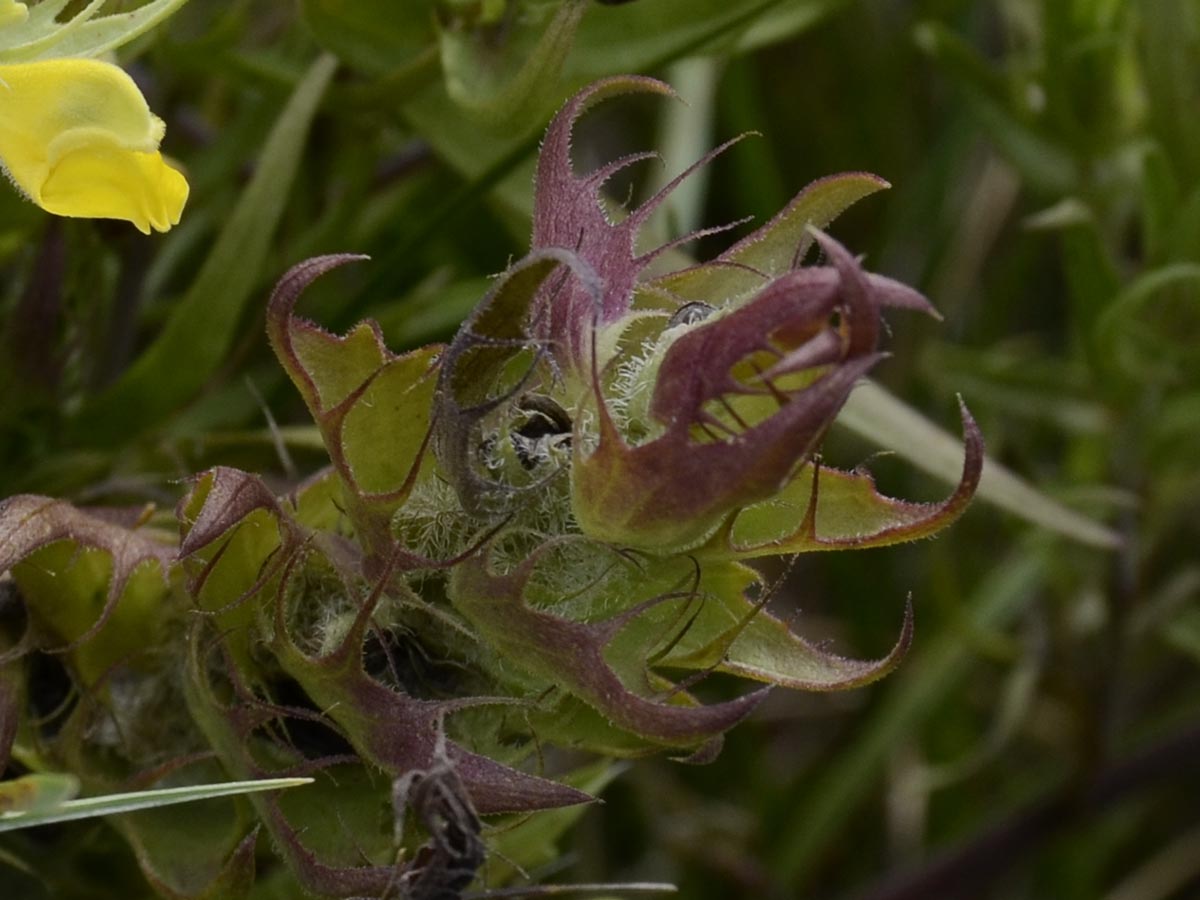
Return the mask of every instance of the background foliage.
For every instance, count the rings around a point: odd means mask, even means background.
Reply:
[[[1033,527],[982,502],[938,541],[850,556],[805,557],[787,574],[774,607],[807,635],[857,655],[881,655],[893,641],[906,592],[915,596],[918,638],[901,671],[877,686],[842,695],[779,694],[703,769],[640,760],[606,790],[607,806],[589,811],[564,847],[574,880],[644,877],[676,881],[685,896],[1181,898],[1200,885],[1198,525],[1200,518],[1200,6],[1190,0],[772,0],[642,0],[616,7],[578,2],[215,2],[192,0],[167,27],[124,50],[124,60],[169,128],[164,149],[186,166],[193,192],[181,226],[149,240],[122,224],[50,219],[10,191],[1,192],[0,496],[33,491],[90,503],[175,503],[178,478],[216,463],[272,473],[280,487],[324,462],[300,404],[262,339],[265,290],[288,265],[317,252],[356,251],[374,258],[314,285],[307,313],[336,329],[374,315],[395,351],[449,336],[507,261],[528,249],[531,158],[547,117],[573,88],[604,73],[645,72],[667,78],[691,105],[627,102],[590,118],[579,148],[581,165],[659,143],[672,173],[712,143],[751,128],[763,136],[739,143],[666,211],[662,233],[777,211],[802,184],[832,172],[862,168],[896,186],[850,210],[833,231],[877,270],[924,289],[946,318],[942,325],[898,318],[882,380],[912,406],[949,425],[956,391],[978,417],[992,456],[1057,498],[1113,526],[1123,544],[1105,550]],[[942,489],[883,457],[870,462],[889,494],[936,497]],[[830,459],[851,466],[879,448],[844,429],[826,447]],[[49,853],[33,836],[0,848]],[[134,863],[110,856],[102,864],[115,877]],[[659,172],[622,188],[643,197]]]

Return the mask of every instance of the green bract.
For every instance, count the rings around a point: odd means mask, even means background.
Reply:
[[[881,309],[932,311],[922,296],[868,272],[822,229],[842,209],[884,184],[857,172],[812,184],[770,222],[707,264],[649,274],[666,247],[636,252],[639,227],[671,188],[614,223],[605,212],[598,191],[632,157],[580,177],[569,161],[573,122],[590,104],[629,90],[670,94],[660,82],[628,77],[598,83],[571,100],[550,126],[539,163],[532,251],[504,272],[450,344],[394,354],[373,322],[335,336],[295,313],[305,286],[353,256],[320,257],[297,265],[279,282],[266,313],[270,345],[316,421],[332,465],[279,496],[254,474],[221,467],[196,475],[175,512],[175,529],[138,511],[82,510],[52,499],[20,495],[0,505],[0,569],[11,569],[29,622],[1,657],[17,687],[0,695],[16,733],[0,733],[0,754],[77,775],[89,794],[148,779],[176,783],[312,775],[312,787],[210,802],[183,841],[156,811],[118,820],[149,879],[164,896],[240,896],[250,889],[256,823],[264,829],[298,885],[321,896],[417,896],[438,878],[459,892],[479,868],[477,814],[523,813],[585,804],[606,778],[603,770],[564,771],[555,747],[626,757],[664,750],[702,762],[774,686],[825,691],[864,685],[896,667],[911,640],[911,614],[886,659],[846,660],[809,644],[763,608],[758,576],[742,560],[763,555],[878,546],[930,535],[962,512],[979,482],[981,436],[964,410],[966,450],[961,484],[943,504],[915,504],[880,496],[868,474],[827,469],[815,457],[823,435],[858,379],[880,360]],[[26,666],[33,650],[58,649],[78,697],[51,732],[31,721]],[[712,671],[758,682],[734,699],[704,704],[694,689]],[[397,857],[397,840],[420,843],[397,819],[407,805],[432,832],[419,855]],[[815,240],[828,263],[798,267]],[[555,834],[572,821],[558,812]]]

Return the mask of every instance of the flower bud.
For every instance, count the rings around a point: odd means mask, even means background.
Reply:
[[[885,305],[919,306],[925,302],[914,292],[886,279],[868,275],[841,245],[822,234],[817,238],[833,265],[800,269],[777,278],[746,302],[695,323],[666,328],[659,340],[661,348],[636,376],[617,381],[616,392],[639,391],[639,382],[651,385],[645,411],[626,404],[622,423],[598,381],[594,398],[598,439],[577,433],[572,471],[574,512],[588,536],[655,552],[674,552],[697,546],[736,510],[775,495],[814,454],[824,434],[854,386],[879,359],[880,308]]]

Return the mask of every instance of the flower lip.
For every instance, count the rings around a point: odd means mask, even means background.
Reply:
[[[6,127],[0,133],[0,162],[17,187],[44,210],[63,216],[125,219],[147,234],[153,228],[163,232],[178,222],[189,192],[185,176],[165,161],[157,149],[164,131],[163,121],[154,116],[131,78],[118,67],[97,60],[68,58],[0,65],[0,118]]]

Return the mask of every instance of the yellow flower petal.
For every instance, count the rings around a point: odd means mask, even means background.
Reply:
[[[123,219],[132,222],[141,232],[165,231],[177,223],[188,194],[188,185],[182,174],[167,164],[158,152],[142,152],[102,146],[97,143],[88,145],[61,157],[42,186],[39,203],[47,211],[64,216]]]
[[[131,78],[116,66],[89,59],[62,59],[0,66],[0,160],[13,181],[37,204],[57,215],[131,220],[141,231],[165,230],[178,221],[189,190],[185,178],[165,163],[157,150],[165,126],[151,112]]]

